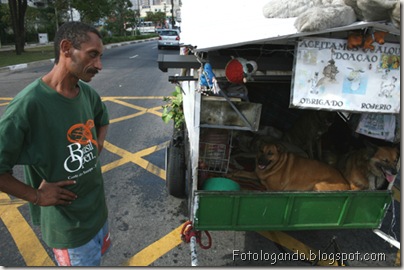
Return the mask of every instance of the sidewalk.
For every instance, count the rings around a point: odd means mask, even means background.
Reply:
[[[41,47],[46,46],[53,45],[53,42],[48,42],[50,43],[42,44],[26,44],[24,48],[26,49],[30,48]],[[3,45],[0,47],[0,51],[11,51],[15,50],[15,45]]]
[[[24,69],[29,67],[38,66],[49,64],[49,62],[53,63],[55,59],[48,59],[50,60],[45,60],[15,65],[3,67],[0,67],[0,73],[3,72],[7,72],[17,70]],[[144,42],[148,41],[157,40],[157,37],[153,38],[145,39],[141,40],[137,40],[125,42],[109,44],[104,45],[105,50],[114,48],[127,45]],[[45,46],[53,45],[53,41],[45,44],[29,44],[24,47],[26,48],[31,48]],[[11,51],[15,50],[15,46],[11,46],[1,46],[0,51]]]

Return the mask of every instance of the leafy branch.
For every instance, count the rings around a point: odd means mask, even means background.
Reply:
[[[185,121],[185,119],[183,109],[183,98],[181,88],[182,87],[176,85],[175,90],[172,94],[172,96],[162,98],[167,104],[162,106],[163,110],[162,116],[162,120],[167,124],[168,123],[172,120],[174,121],[174,127],[177,129],[181,129]]]

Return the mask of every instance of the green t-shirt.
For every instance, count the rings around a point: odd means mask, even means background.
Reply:
[[[31,217],[35,225],[41,225],[43,239],[47,245],[53,248],[72,248],[80,246],[92,239],[105,223],[107,218],[107,208],[105,199],[103,178],[98,157],[96,127],[110,124],[107,109],[97,93],[88,85],[83,82],[79,82],[80,91],[77,97],[70,99],[61,95],[46,85],[41,79],[37,79],[17,95],[10,103],[0,120],[0,174],[12,171],[13,166],[17,164],[24,164],[24,175],[26,183],[37,189],[44,178],[47,182],[57,182],[63,180],[76,180],[76,184],[66,187],[79,197],[70,205],[41,207],[30,204]]]

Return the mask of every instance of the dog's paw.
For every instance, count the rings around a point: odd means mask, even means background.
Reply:
[[[294,25],[299,32],[308,32],[325,30],[325,29],[343,26],[351,24],[356,21],[356,15],[351,7],[340,5],[332,6],[314,7],[302,13],[296,20]]]

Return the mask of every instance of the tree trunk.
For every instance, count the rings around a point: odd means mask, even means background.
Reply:
[[[9,6],[12,23],[14,33],[15,37],[15,43],[16,53],[17,55],[21,55],[24,51],[25,41],[25,24],[24,26],[25,19],[25,15],[27,8],[27,0],[9,0]]]

